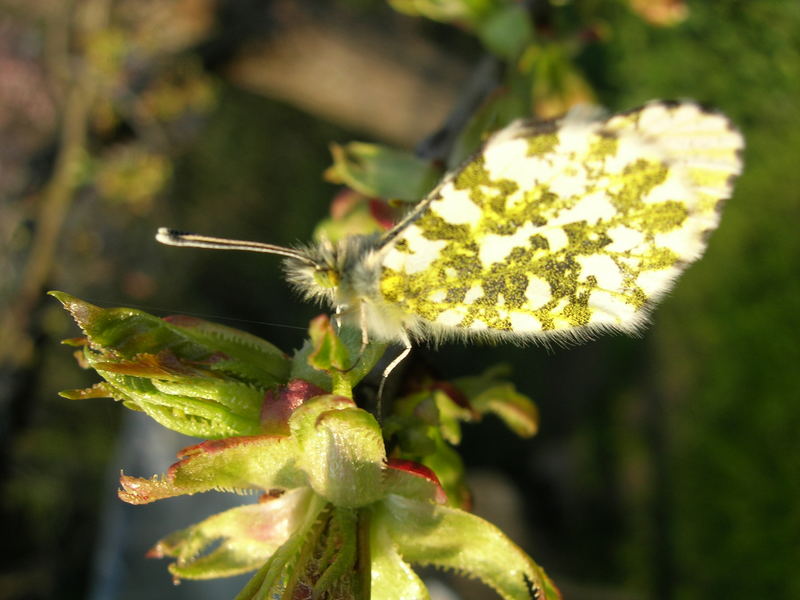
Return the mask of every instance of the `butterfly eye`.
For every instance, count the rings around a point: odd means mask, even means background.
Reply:
[[[338,286],[340,280],[338,272],[330,269],[320,270],[314,272],[314,279],[317,284],[324,288],[333,288]]]

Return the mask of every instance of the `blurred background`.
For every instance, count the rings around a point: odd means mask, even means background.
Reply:
[[[328,144],[359,139],[412,149],[438,131],[485,65],[486,50],[464,23],[446,24],[401,13],[379,0],[0,0],[0,532],[0,599],[232,597],[241,582],[171,584],[165,563],[141,558],[156,539],[218,510],[214,494],[164,502],[166,508],[124,506],[115,498],[119,469],[140,477],[163,471],[191,439],[153,429],[109,400],[67,401],[56,392],[95,382],[59,341],[79,332],[46,289],[60,289],[102,306],[135,306],[157,315],[192,314],[250,331],[290,351],[300,346],[316,307],[301,304],[283,282],[276,257],[166,248],[152,240],[158,225],[285,245],[308,240],[340,189],[321,177],[332,161]],[[800,3],[780,0],[702,2],[673,0],[540,0],[536,4],[531,111],[547,117],[577,101],[593,100],[615,111],[630,108],[653,98],[693,98],[725,111],[747,138],[746,167],[705,257],[684,275],[641,340],[611,336],[570,349],[450,346],[416,351],[415,356],[445,377],[471,375],[501,361],[513,365],[516,385],[538,403],[542,416],[539,436],[521,441],[492,419],[467,429],[462,451],[472,474],[477,510],[494,517],[546,569],[570,600],[800,598],[800,339]],[[488,597],[472,589],[458,588],[462,598]],[[413,13],[427,2],[395,2]]]

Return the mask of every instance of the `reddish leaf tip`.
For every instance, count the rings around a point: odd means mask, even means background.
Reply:
[[[387,459],[387,467],[408,473],[412,475],[426,479],[436,486],[436,502],[444,505],[447,501],[447,497],[438,477],[432,469],[422,464],[409,460],[394,458]]]

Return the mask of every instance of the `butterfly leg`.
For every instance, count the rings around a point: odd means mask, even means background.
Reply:
[[[346,373],[352,371],[359,363],[369,343],[369,337],[366,325],[366,311],[364,303],[362,302],[359,307],[359,326],[361,330],[361,344],[359,350],[358,355],[352,365],[348,368],[340,371]],[[335,310],[334,317],[337,333],[341,330],[341,317],[343,310],[341,305],[336,305]]]
[[[412,347],[410,339],[405,334],[403,337],[404,348],[387,366],[383,371],[377,394],[377,414],[380,416],[382,412],[382,401],[383,393],[387,379],[394,369],[401,364],[411,351]]]
[[[343,310],[341,305],[336,304],[334,314],[334,323],[336,328],[337,334],[341,330],[342,324],[342,314]]]
[[[369,343],[369,336],[367,328],[367,321],[366,304],[362,301],[359,306],[359,326],[361,330],[361,345],[360,349],[359,356],[361,356]]]

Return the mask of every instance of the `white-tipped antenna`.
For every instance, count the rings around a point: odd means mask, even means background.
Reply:
[[[157,241],[163,244],[182,247],[190,247],[211,249],[234,250],[274,254],[296,259],[313,266],[317,266],[315,262],[305,254],[298,250],[260,242],[235,240],[208,236],[179,231],[167,228],[159,228],[155,237]]]

